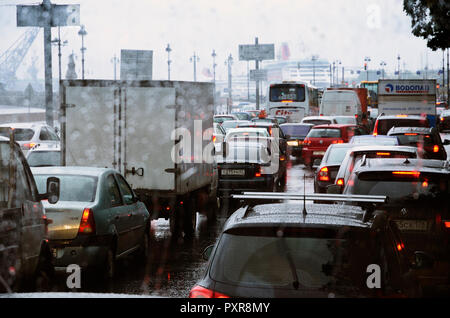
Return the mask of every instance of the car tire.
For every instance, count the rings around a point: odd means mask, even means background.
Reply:
[[[109,280],[114,278],[114,277],[116,273],[116,252],[115,245],[111,245],[108,249],[104,265],[104,274],[105,278]]]

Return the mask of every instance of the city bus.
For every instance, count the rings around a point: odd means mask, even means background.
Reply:
[[[283,81],[281,82],[272,82],[268,87],[266,106],[267,111],[270,116],[283,116],[287,118],[288,122],[299,122],[306,116],[318,115],[319,109],[319,89],[305,82],[295,81]]]

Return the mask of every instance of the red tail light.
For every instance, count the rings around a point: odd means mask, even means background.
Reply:
[[[321,168],[318,174],[319,176],[319,180],[322,181],[330,181],[330,178],[328,174],[328,168],[326,167],[322,167],[324,168]]]
[[[255,177],[261,177],[262,173],[261,172],[261,167],[258,167],[256,172],[255,173]]]
[[[95,233],[95,222],[92,209],[86,208],[85,208],[83,212],[82,216],[78,233],[81,234],[91,234]]]
[[[392,154],[388,152],[377,152],[376,155],[379,156],[389,156]]]
[[[373,135],[376,136],[378,135],[377,131],[378,125],[378,119],[375,124],[374,130],[373,131]]]
[[[212,141],[215,142],[216,142],[216,136],[213,136]]]
[[[345,142],[341,139],[337,140],[332,141],[332,144],[341,144]]]
[[[398,251],[402,251],[404,248],[405,247],[403,243],[398,243],[397,245],[397,249]]]
[[[201,286],[197,285],[191,290],[189,294],[189,298],[230,298],[230,297],[224,294],[205,288]]]
[[[450,229],[450,221],[444,221],[443,224],[444,222],[444,227],[448,229]]]
[[[339,178],[336,182],[337,185],[342,186],[344,185],[344,179],[343,178]]]
[[[37,143],[26,143],[21,146],[25,149],[29,149],[33,148],[36,144]]]
[[[435,153],[439,152],[439,146],[438,145],[434,145],[433,150],[434,154]]]
[[[392,173],[393,175],[402,176],[409,176],[417,178],[420,176],[420,172],[418,171],[393,171]]]

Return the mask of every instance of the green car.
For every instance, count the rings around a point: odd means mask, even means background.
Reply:
[[[140,202],[123,176],[116,170],[105,168],[81,167],[37,167],[32,169],[38,189],[43,192],[48,177],[56,177],[60,178],[60,199],[57,204],[51,205],[44,201],[44,206],[47,216],[51,223],[48,228],[49,242],[55,263],[55,267],[66,267],[71,264],[78,264],[81,268],[94,267],[102,269],[108,278],[113,278],[115,269],[115,260],[135,252],[143,257],[148,257],[150,222],[150,216],[144,204]]]

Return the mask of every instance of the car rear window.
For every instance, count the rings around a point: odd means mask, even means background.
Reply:
[[[341,131],[340,129],[330,128],[318,128],[316,129],[311,129],[307,136],[309,138],[337,138],[341,137]]]
[[[336,147],[334,147],[330,149],[325,161],[327,165],[340,165],[344,159],[347,153],[347,151],[351,148]]]
[[[357,144],[378,145],[390,145],[394,146],[399,144],[398,139],[395,137],[389,137],[375,136],[369,135],[367,136],[354,136],[350,141],[351,144]]]
[[[335,121],[339,124],[356,124],[357,122],[355,117],[350,117],[351,116],[347,117],[335,117]]]
[[[14,131],[14,137],[15,141],[27,141],[31,140],[35,133],[33,129],[23,128],[15,128]],[[9,136],[7,130],[3,129],[0,130],[0,135],[5,137],[9,138]]]
[[[288,125],[284,126],[281,126],[281,128],[284,134],[286,135],[300,137],[305,137],[311,129],[311,126],[307,125],[304,126],[300,125]]]
[[[44,175],[34,174],[39,193],[46,193],[46,182],[48,177],[56,177],[60,179],[60,201],[69,201],[88,202],[92,202],[95,200],[97,184],[97,178],[92,176],[70,175]]]
[[[276,288],[284,288],[292,290],[295,279],[294,270],[298,279],[299,287],[299,292],[314,289],[340,289],[343,294],[356,293],[360,295],[362,289],[368,289],[365,285],[367,265],[375,263],[377,255],[374,240],[369,238],[369,231],[346,229],[338,232],[334,230],[303,228],[286,228],[282,230],[278,228],[242,228],[227,231],[221,237],[211,268],[211,278],[224,283],[249,287]]]
[[[418,145],[419,144],[430,145],[434,144],[433,139],[431,135],[426,135],[410,133],[405,133],[407,134],[402,134],[394,135],[398,138],[400,146],[401,145],[417,147]]]
[[[320,125],[324,124],[324,125],[333,123],[331,121],[331,120],[314,119],[309,119],[307,120],[303,120],[303,123],[307,123],[315,125]]]
[[[61,158],[60,151],[31,151],[28,156],[27,159],[29,166],[33,167],[46,166],[57,166],[61,165]]]
[[[397,118],[393,119],[378,119],[377,133],[382,135],[386,135],[391,128],[395,126],[396,127],[430,127],[428,121],[425,119],[404,119]]]

